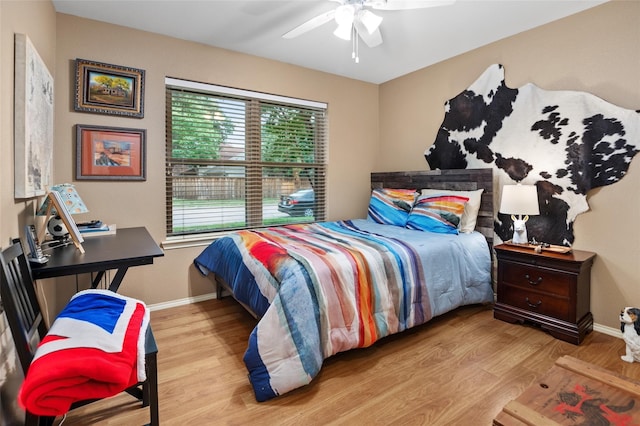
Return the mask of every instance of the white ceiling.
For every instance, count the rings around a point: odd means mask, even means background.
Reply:
[[[272,1],[261,0],[243,1],[199,0],[52,0],[57,12],[73,15],[161,34],[284,62],[372,83],[381,83],[490,43],[604,3],[607,0],[458,0],[452,5],[401,11],[375,11],[383,20],[381,30],[384,42],[379,47],[369,48],[361,42],[359,48],[360,62],[356,64],[351,58],[352,43],[337,38],[332,33],[336,26],[333,21],[293,39],[282,39],[283,34],[311,18],[336,7],[338,3],[324,0]]]

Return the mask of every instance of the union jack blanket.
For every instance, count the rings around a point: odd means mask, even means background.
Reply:
[[[149,311],[143,302],[105,290],[95,290],[78,292],[55,320],[46,336],[39,345],[19,393],[18,400],[22,407],[34,414],[45,416],[57,416],[68,412],[72,403],[82,400],[103,398],[115,395],[146,379],[145,366],[145,337],[149,322]]]

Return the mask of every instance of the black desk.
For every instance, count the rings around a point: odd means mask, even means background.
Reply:
[[[129,267],[152,264],[155,258],[165,255],[144,227],[118,229],[115,234],[109,235],[86,237],[82,244],[85,250],[84,255],[73,245],[55,248],[49,252],[49,260],[46,264],[39,266],[32,265],[33,278],[37,280],[56,277],[88,273],[97,273],[92,282],[92,288],[96,288],[107,270],[117,270],[117,271],[108,288],[116,293]]]

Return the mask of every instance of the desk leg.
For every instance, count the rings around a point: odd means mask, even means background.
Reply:
[[[92,289],[96,289],[100,283],[105,273],[105,271],[99,271],[96,276],[93,280],[91,287]]]
[[[115,275],[108,288],[110,291],[117,292],[120,285],[125,275],[128,270],[128,267],[122,267],[117,270]],[[91,288],[96,289],[99,285],[103,277],[104,277],[105,271],[99,271],[93,280]]]
[[[122,267],[117,270],[117,271],[112,281],[109,286],[109,290],[115,292],[117,292],[120,285],[128,269],[128,267]]]

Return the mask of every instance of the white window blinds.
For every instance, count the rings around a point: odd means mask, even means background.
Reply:
[[[166,223],[167,235],[184,235],[312,221],[324,221],[326,161],[326,104],[170,78],[166,78]]]

